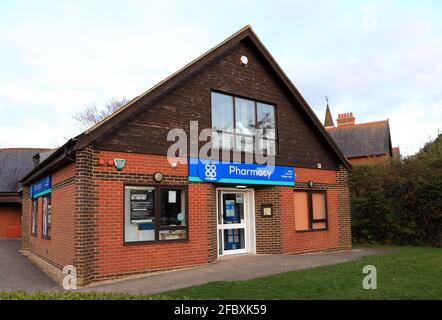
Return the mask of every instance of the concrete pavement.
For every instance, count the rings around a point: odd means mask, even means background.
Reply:
[[[25,257],[18,252],[20,245],[20,240],[0,240],[0,291],[9,290],[25,290],[29,292],[42,291],[52,291],[61,290],[61,287],[36,266]]]
[[[154,294],[202,284],[217,281],[231,281],[246,280],[279,273],[336,264],[360,259],[365,256],[376,255],[388,253],[388,251],[379,249],[368,249],[364,248],[345,251],[294,255],[247,255],[221,258],[210,265],[186,269],[158,273],[134,279],[99,285],[80,290],[83,291],[125,292],[132,294]]]

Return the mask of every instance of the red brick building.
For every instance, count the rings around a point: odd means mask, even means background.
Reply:
[[[352,112],[348,113],[339,114],[337,120],[337,126],[334,125],[329,106],[327,103],[324,125],[325,128],[335,141],[352,165],[369,164],[381,163],[393,159],[397,160],[400,159],[400,152],[399,147],[392,147],[389,119],[385,120],[363,123],[356,123],[355,118]]]
[[[21,223],[22,201],[22,188],[19,180],[33,168],[35,163],[33,157],[40,153],[45,154],[50,151],[46,149],[24,148],[5,148],[0,150],[0,239],[21,238]]]
[[[348,186],[348,171],[351,167],[305,101],[251,29],[247,26],[179,71],[135,99],[100,123],[71,140],[57,150],[23,179],[24,190],[22,248],[60,268],[69,264],[76,267],[79,284],[146,272],[206,264],[231,254],[283,254],[327,250],[350,249],[351,243]],[[239,161],[218,162],[202,157],[198,159],[178,156],[169,161],[166,154],[175,140],[167,138],[171,130],[178,128],[186,132],[188,150],[195,146],[190,121],[198,121],[199,132],[205,128],[222,132],[222,147],[232,159],[239,156]],[[254,148],[265,140],[265,155],[274,155],[275,165],[268,167],[260,165],[252,150],[243,149],[245,138],[252,139]],[[265,127],[264,139],[258,139],[253,130]],[[200,151],[206,143],[200,142],[196,146]]]

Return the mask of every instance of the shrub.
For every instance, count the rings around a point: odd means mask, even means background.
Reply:
[[[420,245],[440,245],[442,233],[442,134],[432,142],[426,144],[417,154],[399,161],[393,161],[370,166],[355,166],[350,176],[350,190],[353,236],[354,241],[362,241]]]

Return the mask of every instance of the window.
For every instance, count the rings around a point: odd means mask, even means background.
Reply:
[[[187,218],[186,214],[187,208],[187,195],[186,188],[182,187],[167,187],[163,186],[157,187],[125,186],[125,215],[124,238],[126,243],[135,242],[182,240],[187,239]]]
[[[34,198],[36,199],[32,199],[32,203],[31,222],[31,234],[35,236],[37,235],[37,221],[38,203],[38,198]]]
[[[294,194],[295,226],[295,231],[320,230],[324,230],[328,229],[327,220],[326,191],[295,191]]]
[[[44,196],[43,195],[42,200],[43,205],[42,220],[42,237],[45,238],[50,239],[51,219],[51,194],[48,194]]]
[[[276,138],[275,107],[272,105],[241,98],[218,93],[212,91],[212,129],[219,134],[219,145],[213,146],[225,150],[232,150],[244,152],[253,152],[255,148],[267,154],[275,154],[276,150]]]

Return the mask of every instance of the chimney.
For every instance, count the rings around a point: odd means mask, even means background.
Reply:
[[[352,112],[348,113],[338,114],[338,116],[337,123],[338,127],[351,126],[355,124],[355,117],[354,117]]]
[[[40,154],[38,153],[33,156],[34,167],[36,167],[40,162]]]

